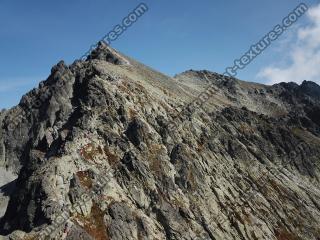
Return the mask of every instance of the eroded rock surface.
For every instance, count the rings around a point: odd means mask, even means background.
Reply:
[[[171,78],[155,71],[125,56],[105,45],[101,44],[85,61],[77,61],[68,67],[63,61],[53,67],[50,76],[35,89],[23,96],[19,105],[0,114],[1,125],[0,136],[0,164],[5,170],[18,174],[5,215],[0,221],[0,233],[7,239],[39,239],[47,234],[47,239],[204,239],[229,240],[233,239],[252,240],[262,239],[289,240],[295,239],[320,240],[320,88],[317,84],[306,81],[301,84],[283,83],[271,86],[245,82],[207,71],[188,71]],[[201,108],[187,114],[183,121],[175,116],[211,83],[215,85],[216,92]],[[167,128],[173,119],[178,129]]]

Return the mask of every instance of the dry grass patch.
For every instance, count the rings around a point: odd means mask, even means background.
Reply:
[[[96,240],[108,240],[109,238],[106,227],[104,221],[104,212],[100,209],[96,203],[94,203],[92,207],[90,216],[86,217],[79,215],[76,216],[76,219],[87,233],[91,236]]]
[[[109,148],[105,146],[104,149],[105,154],[107,157],[109,164],[112,166],[117,165],[115,164],[119,163],[120,160],[118,156],[111,152]]]
[[[91,189],[93,185],[93,184],[92,180],[88,171],[80,171],[76,173],[76,174],[79,179],[81,185],[89,189]]]
[[[296,235],[287,231],[286,229],[282,228],[278,229],[275,232],[277,240],[301,240],[301,238],[300,238]]]
[[[102,150],[101,146],[96,147],[94,144],[90,143],[89,143],[80,150],[80,152],[81,156],[85,158],[86,160],[94,162],[94,158],[100,154],[100,155],[103,154],[103,150]]]

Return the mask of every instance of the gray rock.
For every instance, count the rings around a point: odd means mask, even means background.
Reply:
[[[9,184],[13,180],[5,177],[8,171],[19,176],[0,203],[4,206],[5,214],[0,220],[0,233],[3,239],[40,238],[40,232],[44,231],[53,239],[230,239],[254,240],[259,239],[295,239],[318,240],[320,235],[320,161],[320,112],[319,85],[306,81],[301,84],[283,83],[270,86],[245,82],[207,71],[188,71],[171,78],[149,68],[125,56],[101,42],[86,61],[78,61],[69,66],[62,61],[52,68],[50,76],[35,89],[23,96],[18,106],[0,112],[0,149],[1,185]],[[213,89],[210,97],[199,109],[188,104],[208,88],[209,83]]]

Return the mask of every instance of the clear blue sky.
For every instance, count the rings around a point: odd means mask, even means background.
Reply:
[[[232,64],[234,59],[240,56],[284,18],[291,11],[301,2],[294,0],[271,0],[267,1],[247,0],[182,0],[178,1],[166,0],[145,0],[150,10],[115,41],[112,46],[124,53],[166,74],[171,75],[190,69],[205,69],[222,73],[226,67]],[[0,66],[0,108],[7,108],[17,104],[23,94],[30,90],[49,75],[51,67],[62,59],[69,63],[84,53],[95,42],[112,29],[114,25],[121,23],[122,19],[140,3],[140,1],[130,0],[111,1],[107,0],[57,0],[53,1],[37,0],[0,0],[0,47],[1,51]],[[266,80],[257,78],[258,72],[265,66],[275,63],[283,53],[278,49],[281,44],[274,44],[244,70],[239,73],[238,78],[246,80],[265,82]],[[314,7],[319,1],[306,0],[305,3]],[[307,17],[303,16],[297,25],[305,23]],[[278,42],[285,42],[286,32]]]

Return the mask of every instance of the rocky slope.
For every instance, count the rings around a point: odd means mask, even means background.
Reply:
[[[10,200],[0,224],[0,239],[196,239],[230,239],[320,240],[320,87],[312,82],[305,81],[300,85],[292,83],[283,83],[271,86],[245,82],[207,71],[188,71],[170,78],[143,65],[101,43],[86,61],[77,61],[68,67],[62,61],[52,68],[51,75],[35,89],[23,96],[18,106],[0,113],[0,167],[11,176],[18,174],[18,179],[6,178],[5,187],[1,189]],[[201,108],[187,114],[184,120],[173,117],[212,83],[216,86],[216,93]],[[167,128],[173,119],[177,128]]]

